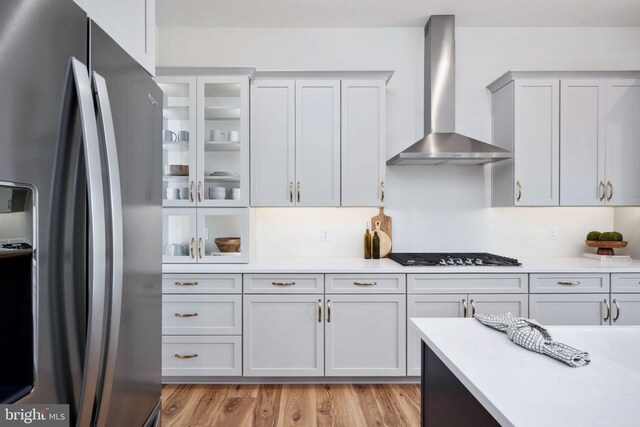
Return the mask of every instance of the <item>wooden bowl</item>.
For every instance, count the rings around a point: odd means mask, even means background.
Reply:
[[[216,239],[215,237],[214,242],[221,252],[238,252],[242,240],[238,237],[221,237]]]
[[[189,174],[189,165],[166,165],[165,168],[165,175],[168,176],[188,176]]]
[[[625,241],[600,241],[586,240],[585,242],[588,247],[597,248],[597,255],[614,255],[614,249],[625,248],[629,242]]]

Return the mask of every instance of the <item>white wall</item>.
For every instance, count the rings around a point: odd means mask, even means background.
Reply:
[[[614,229],[614,210],[610,208],[530,208],[490,209],[487,171],[481,167],[447,167],[391,167],[387,169],[387,213],[393,217],[394,251],[452,250],[487,250],[513,256],[560,256],[577,255],[584,251],[583,240],[587,231],[594,229]],[[160,28],[158,36],[158,66],[255,66],[262,69],[393,69],[395,73],[387,89],[387,152],[389,157],[422,137],[423,85],[423,28],[340,29],[332,28]],[[640,28],[458,28],[457,33],[457,71],[456,118],[458,131],[479,139],[490,140],[490,96],[485,86],[507,70],[573,70],[640,69]],[[253,256],[360,256],[364,222],[376,211],[371,209],[312,209],[306,208],[280,209],[254,209],[252,217]],[[321,229],[329,230],[332,238],[328,243],[320,243]],[[556,230],[557,240],[547,240],[550,229]]]
[[[620,250],[616,250],[616,253],[631,255],[630,256],[635,259],[640,259],[640,208],[632,208],[616,208],[614,218],[616,231],[622,232],[625,240],[629,242],[627,248]]]

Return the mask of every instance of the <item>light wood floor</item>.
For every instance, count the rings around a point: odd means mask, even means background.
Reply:
[[[335,427],[420,426],[420,390],[418,384],[393,384],[379,385],[357,384],[317,385],[164,385],[162,393],[162,427],[183,426],[228,426],[233,427],[256,426],[331,426]]]

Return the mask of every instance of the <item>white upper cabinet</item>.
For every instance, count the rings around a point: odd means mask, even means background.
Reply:
[[[578,80],[562,80],[561,85],[560,116],[561,120],[560,183],[560,200],[562,205],[581,206],[589,206],[605,204],[605,128],[604,124],[605,110],[605,81],[597,80],[576,79]]]
[[[251,91],[251,206],[294,206],[295,156],[295,82],[290,80],[268,81],[252,81]]]
[[[640,169],[637,164],[640,157],[640,79],[630,79],[628,80],[607,80],[606,131],[606,154],[607,204],[619,206],[640,206]]]
[[[340,81],[306,80],[296,82],[296,168],[296,205],[301,206],[340,206]]]
[[[342,206],[382,206],[384,202],[384,185],[386,168],[385,157],[385,122],[385,112],[386,98],[384,81],[343,80],[342,85]]]
[[[640,170],[637,166],[640,150],[640,72],[616,72],[509,72],[487,87],[492,91],[492,121],[493,143],[514,151],[514,160],[492,164],[492,206],[640,206]]]
[[[514,165],[515,191],[515,205],[522,206],[557,206],[559,202],[559,80],[528,80],[526,81],[516,81],[514,100],[515,111],[514,144],[515,160]]]
[[[151,74],[155,75],[155,40],[156,36],[155,13],[155,0],[74,0],[77,4],[85,10],[90,18],[112,37],[124,50],[136,60]]]

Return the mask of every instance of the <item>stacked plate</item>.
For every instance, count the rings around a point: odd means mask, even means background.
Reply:
[[[226,198],[226,191],[225,187],[215,186],[209,188],[209,198],[211,199],[218,200],[222,200]]]
[[[231,197],[233,200],[239,200],[241,197],[240,192],[240,188],[232,188],[232,192]]]

